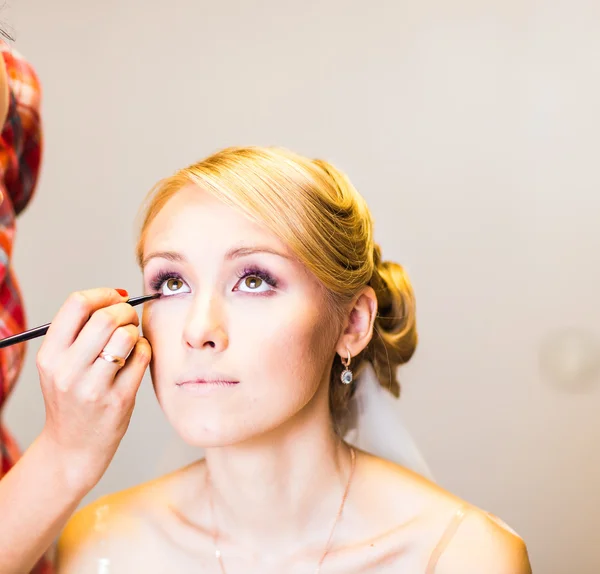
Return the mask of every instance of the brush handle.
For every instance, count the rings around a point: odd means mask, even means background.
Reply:
[[[0,348],[6,347],[40,337],[46,334],[51,324],[49,323],[0,340]],[[156,294],[143,296],[130,299],[125,302],[133,306],[139,305],[147,301],[160,297],[160,293]]]

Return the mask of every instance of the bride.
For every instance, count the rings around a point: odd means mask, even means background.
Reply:
[[[153,481],[104,497],[75,514],[60,537],[57,568],[61,574],[114,573],[301,574],[401,573],[414,574],[526,574],[531,572],[524,541],[503,522],[438,487],[429,479],[427,467],[397,418],[393,403],[400,392],[396,369],[411,358],[417,341],[414,298],[408,278],[399,264],[383,260],[373,237],[373,222],[365,201],[341,172],[322,160],[311,160],[279,148],[229,148],[176,173],[157,184],[146,205],[137,251],[146,293],[162,294],[144,306],[141,329],[151,348],[150,370],[157,398],[168,419],[185,442],[205,448],[205,458]],[[108,343],[96,349],[126,359],[137,341],[116,332]]]

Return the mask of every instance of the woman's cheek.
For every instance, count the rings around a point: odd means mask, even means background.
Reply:
[[[143,336],[150,342],[151,346],[153,345],[154,337],[154,325],[156,321],[155,316],[155,311],[153,305],[149,305],[145,304],[142,314],[142,319],[141,323]]]

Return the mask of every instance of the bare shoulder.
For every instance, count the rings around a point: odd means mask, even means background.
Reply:
[[[146,501],[150,501],[148,494],[148,485],[141,485],[134,488],[104,496],[76,512],[69,521],[60,536],[57,549],[58,574],[72,574],[107,570],[101,566],[111,564],[111,572],[115,569],[113,564],[122,562],[125,550],[124,545],[131,545],[148,538],[148,523],[145,516],[149,511]]]
[[[128,511],[127,494],[123,493],[117,493],[101,498],[76,512],[67,523],[60,536],[57,549],[57,571],[62,574],[91,571],[95,565],[104,560],[110,560],[110,551],[106,551],[101,547],[106,545],[108,541],[115,538],[115,532],[119,527],[126,530],[126,524],[132,521],[132,517]]]
[[[104,496],[79,510],[72,516],[62,532],[58,542],[57,553],[57,574],[81,574],[87,572],[109,571],[117,573],[131,571],[132,548],[141,547],[146,549],[143,554],[147,560],[152,560],[152,549],[160,550],[155,543],[161,537],[156,527],[167,514],[170,492],[179,475],[187,469],[180,470],[132,488]],[[136,553],[136,567],[140,567],[140,553]]]
[[[477,508],[431,481],[396,464],[362,453],[372,484],[363,483],[364,492],[377,492],[377,502],[374,507],[379,507],[380,516],[387,515],[386,521],[388,528],[390,523],[398,526],[396,531],[405,550],[410,549],[421,569],[429,574],[481,574],[530,574],[531,570],[524,542],[510,527],[497,518]],[[371,505],[374,500],[372,496],[368,500]]]
[[[440,549],[439,560],[436,565],[435,574],[477,574],[484,572],[491,574],[531,574],[531,567],[525,543],[512,529],[490,514],[475,508],[469,507],[463,519],[445,547]]]

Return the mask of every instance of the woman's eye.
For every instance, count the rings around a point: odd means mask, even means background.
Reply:
[[[254,275],[249,275],[242,278],[238,286],[238,290],[245,292],[250,292],[254,293],[261,292],[266,292],[272,290],[272,288],[266,281],[261,278]]]
[[[175,294],[178,294],[182,291],[178,291],[186,284],[180,278],[176,277],[169,277],[162,282],[160,286],[160,291],[163,296],[167,296]]]

